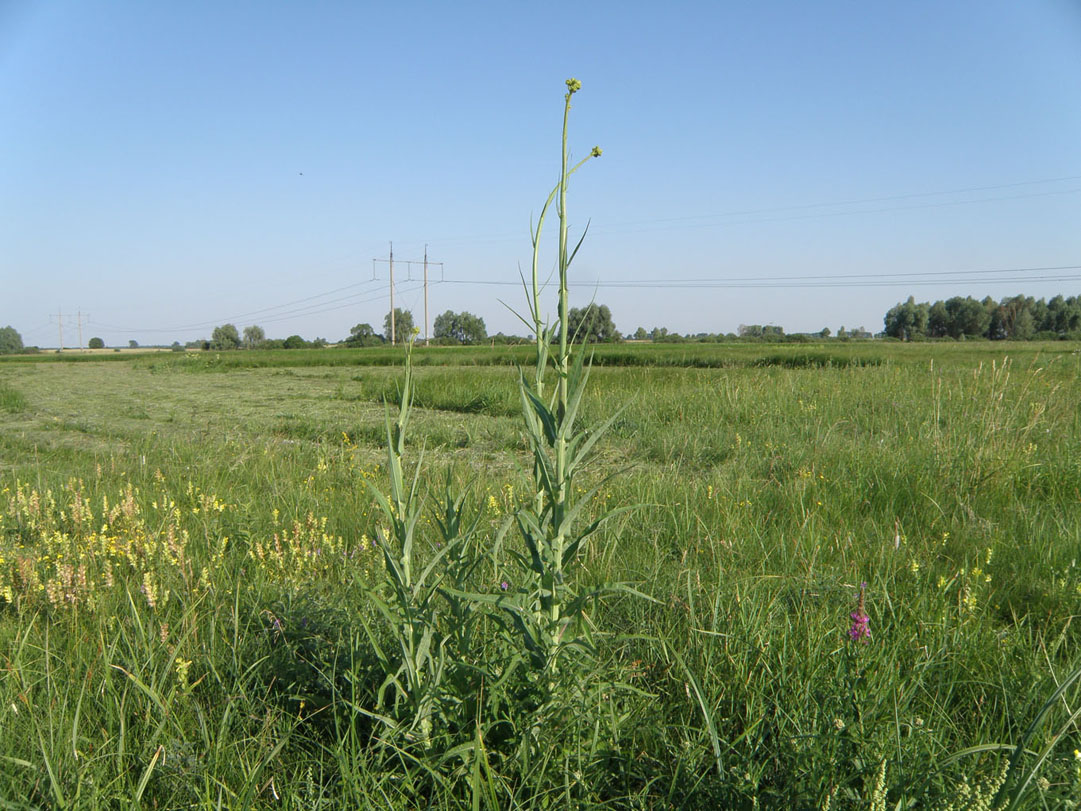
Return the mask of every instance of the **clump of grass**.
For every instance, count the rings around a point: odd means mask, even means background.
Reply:
[[[873,356],[847,355],[824,353],[814,353],[784,354],[778,353],[762,357],[753,362],[754,366],[762,367],[777,366],[793,369],[806,368],[833,368],[875,366],[881,365],[883,361],[881,357]]]
[[[5,381],[0,381],[0,409],[9,413],[18,413],[26,411],[28,407],[28,401],[21,391],[13,387]]]

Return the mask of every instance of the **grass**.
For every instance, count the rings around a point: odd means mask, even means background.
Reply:
[[[931,807],[1001,768],[1006,749],[966,749],[1018,743],[1046,700],[1079,662],[1081,482],[1079,360],[1058,344],[1035,347],[980,344],[794,347],[790,357],[816,359],[847,350],[874,363],[760,362],[781,353],[761,347],[622,347],[624,362],[595,368],[582,422],[596,425],[625,404],[579,488],[601,485],[593,515],[608,505],[647,505],[602,527],[574,577],[577,588],[622,581],[653,597],[611,596],[593,605],[594,671],[604,691],[578,693],[572,710],[541,731],[528,762],[478,702],[451,747],[427,753],[377,746],[378,726],[356,708],[371,710],[379,678],[363,626],[380,627],[369,595],[383,574],[371,543],[382,525],[364,481],[385,489],[384,395],[396,393],[400,370],[376,362],[321,366],[322,352],[297,353],[292,366],[250,365],[248,353],[232,353],[205,376],[140,357],[126,362],[22,363],[4,367],[0,421],[0,569],[10,600],[0,598],[4,723],[0,797],[25,798],[28,806],[105,806],[137,796],[156,807],[340,807],[377,800],[390,807],[558,804],[687,807],[868,806],[882,767],[890,802]],[[529,451],[516,418],[517,379],[502,350],[436,350],[416,368],[411,448],[425,447],[428,507],[449,470],[485,545],[496,542],[507,516],[528,492]],[[1077,795],[1077,729],[1064,724],[1078,697],[1068,690],[1026,747],[1037,752],[1062,732],[1026,796],[1054,807]],[[860,583],[865,582],[872,641],[853,645],[845,635]],[[498,657],[502,637],[489,619],[478,626],[478,663]],[[419,522],[418,549],[433,550],[440,537],[429,508]],[[513,569],[478,571],[475,587],[496,589]]]
[[[5,380],[0,380],[0,411],[5,411],[11,413],[18,413],[26,410],[28,406],[25,396],[18,390],[12,387]]]

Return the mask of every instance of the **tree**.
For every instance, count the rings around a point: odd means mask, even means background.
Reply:
[[[592,304],[584,308],[571,308],[568,314],[568,334],[572,341],[580,343],[591,343],[614,342],[622,339],[613,322],[612,315],[608,307],[604,305]]]
[[[283,343],[283,348],[288,349],[298,349],[307,348],[309,345],[307,341],[300,336],[295,334],[286,338]]]
[[[926,335],[929,316],[929,306],[925,303],[918,304],[914,301],[914,297],[910,296],[904,304],[899,304],[889,310],[884,320],[885,334],[906,341]]]
[[[949,333],[949,323],[950,317],[943,301],[937,301],[929,308],[928,323],[928,336],[938,338],[946,337]]]
[[[394,322],[394,334],[393,338],[394,342],[401,344],[405,343],[411,336],[414,324],[412,315],[410,311],[398,308],[394,308],[393,314]],[[384,321],[384,335],[387,341],[392,341],[391,331],[392,333],[391,324],[392,314],[388,311]]]
[[[823,327],[819,334],[820,338],[827,339],[831,336],[831,331],[829,327]]]
[[[950,318],[948,328],[948,333],[951,337],[958,338],[963,336],[972,337],[984,336],[987,332],[990,325],[991,315],[982,303],[970,297],[962,298],[958,296],[948,299],[944,304]]]
[[[129,348],[134,349],[139,347],[139,345],[137,341],[133,339],[129,339]]]
[[[235,325],[231,324],[225,324],[214,328],[211,339],[211,348],[219,350],[227,350],[239,348],[241,342],[239,334]]]
[[[643,328],[645,327],[639,326],[633,335],[634,340],[639,341],[644,341],[649,339],[649,333]]]
[[[244,344],[246,348],[251,349],[258,347],[266,340],[265,332],[259,325],[252,325],[244,328],[243,335]]]
[[[487,340],[486,328],[483,319],[468,312],[456,313],[449,310],[436,317],[434,324],[434,337],[438,339],[447,339],[464,344],[475,344]]]
[[[24,347],[21,336],[11,325],[0,328],[0,354],[9,354],[21,352]]]
[[[88,348],[93,349],[100,349],[105,347],[105,344],[102,338],[98,337],[92,337],[88,343]]]
[[[361,323],[355,325],[351,330],[349,337],[344,340],[344,343],[352,347],[362,347],[379,345],[385,342],[383,337],[375,332],[372,326],[367,323]]]

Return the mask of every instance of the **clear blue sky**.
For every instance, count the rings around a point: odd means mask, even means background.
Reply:
[[[557,177],[564,78],[579,77],[569,141],[579,157],[597,143],[605,151],[573,181],[569,207],[575,229],[593,223],[574,270],[576,303],[607,303],[621,331],[662,326],[681,332],[734,331],[740,323],[774,323],[794,332],[862,325],[878,332],[886,309],[905,297],[1079,294],[1081,269],[994,271],[1081,265],[1081,3],[1076,0],[961,0],[957,2],[449,3],[124,2],[0,0],[0,325],[15,325],[29,345],[56,346],[58,309],[65,314],[65,344],[76,343],[74,313],[90,313],[83,337],[145,344],[207,337],[216,323],[261,324],[270,337],[343,338],[358,321],[381,328],[387,307],[386,264],[373,283],[373,264],[393,239],[396,258],[443,261],[445,283],[431,286],[431,313],[466,309],[484,317],[490,331],[525,331],[500,301],[521,305],[519,288],[460,281],[511,282],[529,261],[529,223]],[[399,264],[397,302],[422,319],[422,293]],[[678,279],[707,279],[693,287],[651,286]]]

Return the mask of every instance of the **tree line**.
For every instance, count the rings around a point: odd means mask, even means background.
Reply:
[[[983,338],[991,340],[1053,340],[1062,339],[1081,340],[1081,296],[1065,297],[1058,295],[1047,301],[1017,294],[997,302],[989,296],[982,300],[957,296],[944,300],[917,303],[912,296],[890,309],[884,317],[885,336],[908,341],[929,338]]]
[[[1056,296],[1048,300],[1017,294],[997,301],[988,296],[981,300],[958,296],[933,302],[916,302],[913,296],[891,308],[885,315],[883,336],[903,340],[982,338],[992,340],[1081,340],[1081,296]],[[826,339],[868,339],[874,336],[862,327],[847,329],[842,326],[835,335],[827,327],[816,333],[786,334],[782,326],[741,323],[737,333],[702,333],[681,335],[663,327],[639,328],[625,337],[636,341],[717,343],[731,341],[796,342]],[[210,338],[171,345],[173,350],[196,349],[212,350],[321,348],[329,344],[324,337],[309,341],[296,334],[283,339],[270,339],[259,325],[245,326],[242,331],[229,322],[215,328]],[[531,341],[530,337],[487,333],[484,319],[471,313],[447,310],[434,319],[433,342],[443,345],[510,344]],[[567,324],[569,340],[578,343],[605,343],[625,340],[616,327],[609,306],[594,303],[585,307],[569,309]],[[414,333],[414,318],[410,310],[395,308],[393,315],[386,313],[381,334],[370,323],[357,323],[339,343],[348,347],[380,346],[390,343],[392,331],[397,344],[405,343]],[[11,325],[0,328],[0,355],[38,350],[34,347],[24,347],[21,336]],[[89,348],[104,348],[104,340],[91,337]],[[138,348],[137,341],[129,341],[130,348]]]

